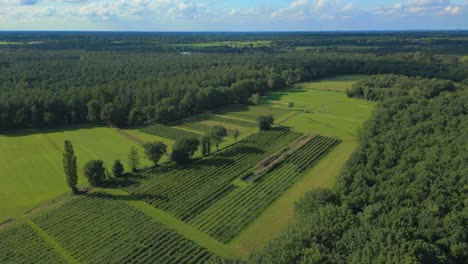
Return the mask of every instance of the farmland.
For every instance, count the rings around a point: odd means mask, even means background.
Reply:
[[[142,150],[138,143],[132,141],[122,136],[113,129],[103,128],[78,127],[73,129],[48,131],[48,133],[41,132],[9,133],[0,135],[0,164],[3,169],[3,174],[10,177],[0,177],[0,219],[18,215],[51,198],[68,192],[64,182],[61,160],[63,141],[69,138],[75,145],[75,151],[78,157],[79,181],[80,186],[85,186],[85,180],[81,172],[84,163],[92,159],[102,159],[109,167],[114,160],[119,159],[126,163],[128,152],[131,146],[135,146]]]
[[[312,84],[303,84],[281,91],[271,93],[257,106],[229,106],[170,125],[154,125],[142,128],[117,130],[112,128],[80,127],[66,131],[53,131],[30,133],[12,133],[3,135],[0,142],[11,151],[23,151],[31,147],[38,152],[30,151],[28,155],[36,157],[48,157],[48,160],[30,164],[30,170],[39,173],[46,170],[55,172],[46,181],[33,178],[23,180],[39,182],[33,189],[56,184],[55,193],[47,192],[47,196],[35,195],[24,199],[25,205],[13,204],[2,214],[6,217],[13,217],[41,202],[65,193],[60,163],[53,162],[60,159],[63,139],[72,139],[81,166],[87,159],[98,158],[109,164],[115,159],[125,160],[130,146],[138,146],[144,142],[158,140],[165,142],[169,147],[178,138],[203,135],[212,125],[222,125],[229,129],[237,129],[242,132],[239,142],[227,138],[223,149],[203,158],[197,153],[195,162],[184,166],[164,162],[162,167],[144,170],[138,184],[126,187],[122,190],[104,190],[100,193],[74,198],[63,196],[63,203],[25,216],[61,248],[46,249],[50,253],[43,258],[73,259],[79,262],[91,263],[90,255],[94,260],[105,259],[112,255],[113,261],[124,262],[130,257],[136,262],[155,261],[169,263],[186,262],[188,257],[193,262],[203,262],[213,255],[246,257],[252,250],[259,249],[270,239],[278,235],[292,216],[293,203],[312,186],[329,186],[337,172],[337,168],[325,167],[329,159],[338,159],[338,166],[342,165],[356,146],[357,130],[372,111],[372,104],[359,99],[346,98],[344,93],[332,91],[321,91],[321,87],[341,89],[362,77],[356,76],[345,76]],[[272,114],[281,124],[270,131],[256,132],[256,118],[263,114]],[[278,158],[278,164],[257,176],[252,176],[263,161]],[[12,169],[13,162],[4,160],[4,165],[19,176],[24,170],[19,163]],[[116,246],[109,247],[104,243],[112,238],[126,244],[117,247],[126,249],[115,253]],[[290,153],[285,151],[305,138],[309,140]],[[91,221],[103,222],[99,233],[92,228]],[[286,109],[289,101],[295,102],[295,107],[291,110]],[[45,244],[33,251],[45,250],[50,244]],[[80,219],[78,223],[72,225],[73,219]],[[41,169],[38,164],[49,165]],[[160,245],[149,241],[161,241]],[[85,186],[81,176],[81,186]],[[316,168],[321,170],[317,176]],[[87,243],[83,242],[83,233]],[[0,231],[5,236],[9,233]]]
[[[146,263],[150,262],[165,263],[183,263],[189,260],[193,263],[204,263],[211,255],[204,249],[162,225],[157,223],[137,210],[108,195],[96,193],[83,198],[73,199],[50,211],[32,218],[34,222],[65,248],[78,262],[105,262],[109,261],[122,263],[131,262]],[[112,239],[114,243],[106,243]],[[101,223],[97,226],[91,223]]]

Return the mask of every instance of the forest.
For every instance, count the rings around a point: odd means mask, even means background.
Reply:
[[[246,50],[235,52],[226,52],[230,47],[209,51],[187,45],[198,41],[231,40],[243,39],[244,35],[202,34],[140,34],[108,33],[82,34],[37,32],[12,35],[4,32],[0,36],[11,42],[37,40],[44,44],[18,44],[0,45],[0,130],[34,129],[86,123],[98,123],[122,127],[147,123],[170,123],[224,105],[239,103],[250,103],[252,94],[262,95],[301,82],[316,80],[323,77],[347,74],[395,74],[445,79],[458,82],[466,80],[468,59],[464,56],[454,54],[443,55],[436,51],[442,47],[452,50],[462,44],[449,41],[443,45],[423,45],[413,52],[364,50],[343,53],[342,51],[288,50],[286,46],[296,47],[313,41],[329,45],[349,45],[348,41],[364,38],[368,41],[368,47],[374,47],[378,38],[379,47],[393,46],[396,38],[407,44],[404,40],[420,38],[428,39],[431,35],[402,33],[394,35],[364,34],[337,36],[333,35],[289,34],[254,34],[249,37],[252,41],[263,39],[277,44],[280,48],[268,51],[252,45]],[[137,49],[144,43],[152,43],[157,38],[159,47],[163,41],[184,44],[183,50],[171,49],[154,51]],[[105,42],[120,42],[117,38],[132,47],[132,51],[95,50]],[[447,32],[437,37],[451,36],[460,34]],[[294,38],[294,44],[284,44]]]
[[[0,159],[0,186],[6,195],[0,195],[0,262],[89,263],[99,262],[172,263],[465,263],[468,258],[468,31],[324,32],[215,33],[205,32],[25,32],[0,32]]]
[[[466,206],[467,197],[468,131],[468,94],[466,89],[455,89],[452,83],[441,80],[433,80],[392,75],[382,75],[371,77],[356,84],[348,92],[348,96],[357,96],[382,101],[374,114],[362,129],[359,146],[348,161],[338,178],[336,186],[332,190],[320,188],[311,191],[296,204],[295,216],[296,222],[282,237],[269,244],[264,251],[251,257],[251,263],[464,263],[468,257],[468,210]]]

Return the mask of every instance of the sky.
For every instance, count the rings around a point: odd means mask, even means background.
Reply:
[[[118,0],[114,1],[108,0],[0,0],[0,30],[74,30],[107,31],[308,31],[363,30],[425,30],[468,29],[468,0],[318,0]]]

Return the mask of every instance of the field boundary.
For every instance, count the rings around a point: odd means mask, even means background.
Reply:
[[[314,187],[330,187],[348,159],[357,146],[356,142],[342,141],[328,152],[299,179],[268,207],[253,221],[236,236],[232,241],[227,244],[246,255],[262,249],[268,242],[278,237],[293,220],[295,202]],[[277,212],[282,212],[281,216]]]
[[[71,263],[78,264],[79,262],[65,249],[56,241],[30,219],[26,217],[24,217],[20,219],[26,224],[30,226],[36,233],[39,237],[40,237],[48,244],[60,255],[65,259],[67,263]]]

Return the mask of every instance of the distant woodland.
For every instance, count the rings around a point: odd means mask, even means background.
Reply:
[[[467,46],[462,37],[458,42],[448,38],[462,33],[453,32],[439,33],[438,38],[428,33],[404,33],[384,35],[365,33],[353,35],[314,34],[310,33],[252,34],[247,36],[249,42],[237,45],[230,44],[247,38],[245,34],[221,34],[119,33],[46,33],[31,32],[21,34],[1,33],[0,38],[16,44],[0,45],[0,130],[34,129],[84,123],[103,123],[120,127],[154,122],[167,123],[227,104],[250,103],[251,94],[263,94],[293,84],[341,74],[395,74],[443,79],[458,82],[465,80],[468,75],[468,58],[453,51]],[[376,100],[380,95],[367,95]],[[414,41],[423,39],[422,43],[415,45]],[[262,45],[254,44],[261,39]],[[321,49],[324,45],[330,48]],[[450,51],[455,54],[444,54]]]

